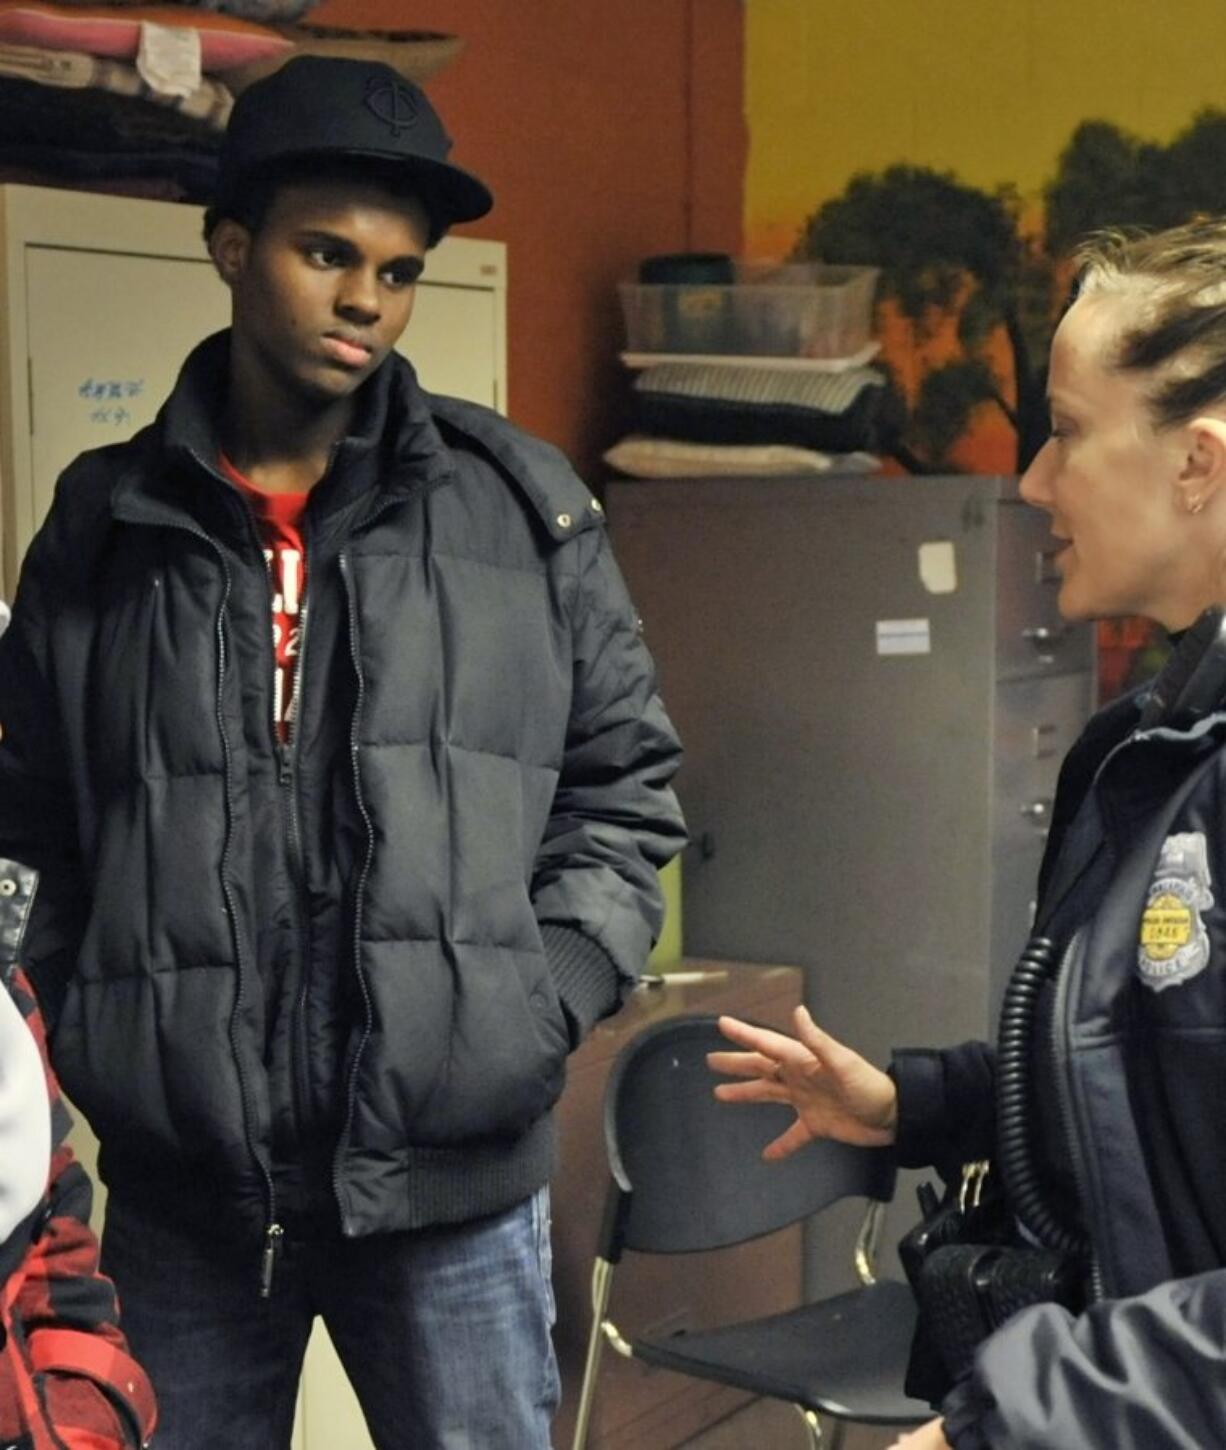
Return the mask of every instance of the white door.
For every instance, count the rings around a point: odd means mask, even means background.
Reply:
[[[207,258],[197,261],[39,246],[28,248],[26,266],[31,402],[31,469],[35,522],[42,522],[59,473],[82,451],[123,440],[152,420],[173,385],[184,357],[198,341],[228,324],[229,295]]]

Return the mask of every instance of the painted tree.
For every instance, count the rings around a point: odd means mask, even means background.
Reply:
[[[953,174],[903,164],[855,176],[842,195],[821,205],[805,223],[795,254],[800,259],[880,267],[879,300],[890,299],[922,344],[941,322],[955,322],[959,352],[922,377],[896,454],[916,472],[944,471],[950,467],[950,450],[966,430],[975,409],[987,403],[999,409],[1017,431],[1017,468],[1024,468],[1046,435],[1046,366],[1051,334],[1069,292],[1068,256],[1084,236],[1106,228],[1163,228],[1202,214],[1226,214],[1226,110],[1203,110],[1167,147],[1132,135],[1109,122],[1088,120],[1075,130],[1044,193],[1043,236],[1031,238],[1019,226],[1020,202],[1012,187],[988,193],[960,182]],[[1010,364],[1003,377],[989,340],[1003,335]]]
[[[1105,121],[1087,121],[1077,128],[1060,159],[1055,177],[1045,191],[1047,249],[1055,256],[1067,255],[1083,236],[1108,228],[1162,229],[1201,215],[1226,214],[1226,112],[1210,109],[1201,112],[1168,146],[1142,140]]]
[[[1044,368],[1050,331],[1051,265],[1046,253],[1023,237],[1018,226],[1019,200],[1010,187],[989,194],[959,182],[952,174],[899,164],[880,173],[856,175],[842,195],[822,205],[806,223],[795,253],[800,258],[880,267],[879,298],[890,298],[920,341],[930,336],[939,319],[955,319],[960,354],[925,374],[915,398],[898,456],[918,472],[947,470],[951,446],[965,430],[974,409],[987,402],[1001,410],[1018,433],[1018,464],[1023,467],[1045,429]],[[1000,376],[987,342],[1001,328],[1007,341],[1012,376]]]

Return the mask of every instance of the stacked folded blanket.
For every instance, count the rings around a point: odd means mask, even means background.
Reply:
[[[635,478],[692,478],[726,476],[754,476],[773,477],[826,472],[874,472],[881,464],[875,455],[864,452],[834,454],[783,445],[730,445],[695,443],[631,434],[604,453],[604,460],[620,472]]]
[[[88,5],[31,0],[0,0],[0,180],[38,181],[151,194],[173,199],[206,201],[212,193],[221,138],[237,91],[297,53],[370,54],[371,49],[418,82],[441,67],[460,49],[458,39],[429,32],[358,32],[294,25],[271,26],[252,19],[284,21],[299,19],[318,0],[207,0],[207,9],[189,3]]]
[[[0,79],[18,79],[53,88],[73,90],[95,90],[128,97],[137,97],[171,108],[218,131],[224,130],[234,100],[231,92],[220,80],[202,74],[196,86],[182,92],[164,93],[155,89],[131,63],[85,53],[0,43]]]
[[[853,366],[837,372],[766,366],[761,359],[741,366],[731,359],[726,362],[666,362],[647,367],[637,375],[634,385],[636,432],[606,453],[605,460],[620,471],[638,477],[820,473],[831,471],[866,471],[879,467],[878,453],[888,451],[902,419],[901,403],[883,373],[867,366]]]
[[[169,5],[104,7],[49,4],[39,0],[0,0],[0,166],[8,176],[90,185],[145,180],[157,194],[199,201],[210,193],[215,176],[219,143],[234,99],[224,80],[228,69],[292,51],[292,42],[268,28],[242,18]]]

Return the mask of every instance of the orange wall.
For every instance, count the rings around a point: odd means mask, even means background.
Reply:
[[[454,157],[488,181],[497,198],[493,213],[464,232],[508,243],[510,414],[518,423],[562,446],[594,483],[599,480],[599,455],[625,426],[626,381],[615,357],[623,342],[615,287],[646,254],[685,249],[739,250],[746,148],[743,115],[742,0],[445,0],[329,0],[308,19],[338,26],[435,30],[463,36],[465,52],[426,86],[456,142]]]

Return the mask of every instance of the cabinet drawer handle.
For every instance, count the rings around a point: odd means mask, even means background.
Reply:
[[[1032,642],[1038,648],[1057,644],[1064,638],[1068,631],[1068,626],[1061,625],[1056,627],[1044,626],[1034,626],[1023,629],[1022,637]]]
[[[1052,802],[1050,798],[1039,798],[1020,807],[1020,815],[1037,823],[1046,822],[1050,813]]]
[[[1033,754],[1035,759],[1049,758],[1057,753],[1056,739],[1057,731],[1056,725],[1051,723],[1033,725]]]
[[[1042,625],[1028,627],[1021,631],[1022,638],[1030,642],[1034,647],[1037,658],[1041,664],[1054,664],[1056,651],[1068,632],[1068,627],[1062,625],[1053,627]]]

